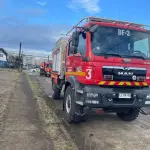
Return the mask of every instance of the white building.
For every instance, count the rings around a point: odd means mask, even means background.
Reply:
[[[2,48],[0,48],[0,67],[6,67],[7,63],[7,52]]]
[[[23,58],[23,64],[26,65],[40,65],[40,63],[45,61],[46,63],[48,61],[48,57],[44,57],[40,56],[42,57],[38,56],[40,57],[36,56],[24,55]],[[52,60],[52,56],[50,54],[49,59],[50,60]]]

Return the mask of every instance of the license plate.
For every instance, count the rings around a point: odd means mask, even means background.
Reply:
[[[131,93],[119,93],[119,98],[129,98],[127,99],[131,98]]]

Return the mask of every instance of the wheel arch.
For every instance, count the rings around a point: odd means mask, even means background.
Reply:
[[[79,89],[83,88],[82,87],[82,84],[80,83],[79,82],[76,78],[75,76],[71,76],[66,80],[65,85],[64,92],[65,92],[68,86],[72,86],[70,87],[75,90],[75,92]]]
[[[64,93],[69,85],[70,86],[73,88],[75,88],[75,85],[77,81],[76,80],[74,76],[70,76],[66,81],[65,84]]]

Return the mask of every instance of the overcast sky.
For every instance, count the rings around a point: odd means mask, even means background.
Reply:
[[[93,16],[104,17],[114,19],[118,19],[130,21],[134,21],[139,23],[150,24],[149,17],[149,4],[150,4],[149,0],[143,0],[145,1],[137,0],[128,0],[124,1],[116,0],[54,0],[8,0],[0,0],[0,45],[7,50],[18,51],[19,47],[19,42],[22,41],[22,45],[24,53],[36,54],[41,55],[46,55],[51,52],[52,48],[54,47],[54,43],[61,37],[61,34],[65,33],[83,17],[88,16]]]

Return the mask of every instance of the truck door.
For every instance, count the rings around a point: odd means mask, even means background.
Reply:
[[[74,55],[71,53],[70,48],[72,45],[72,40],[70,40],[67,46],[66,57],[66,71],[67,75],[70,75],[74,70],[74,60],[73,62],[74,58]]]
[[[78,71],[77,72],[80,70],[81,72],[80,68],[83,67],[82,58],[82,56],[85,56],[86,52],[86,41],[84,37],[83,37],[81,33],[79,36],[79,44],[77,50],[77,54],[74,55],[74,61],[73,59],[74,63],[74,71]]]
[[[83,70],[82,56],[85,56],[86,50],[86,41],[83,37],[82,34],[80,34],[79,39],[79,44],[77,50],[77,54],[73,54],[70,52],[70,48],[72,45],[72,41],[69,42],[68,46],[68,50],[66,60],[66,71],[68,75],[67,76],[67,77],[71,75],[78,77],[76,78],[80,80],[84,76],[83,73],[82,68]]]

